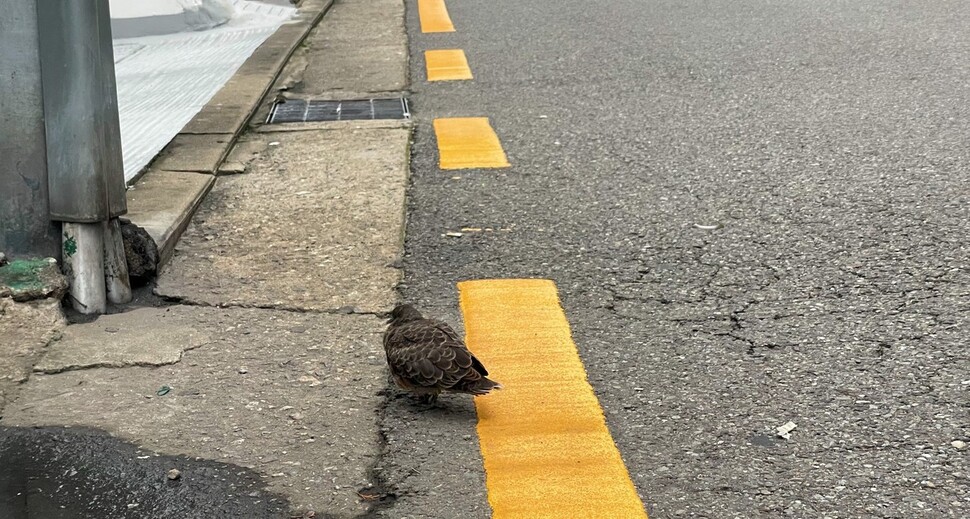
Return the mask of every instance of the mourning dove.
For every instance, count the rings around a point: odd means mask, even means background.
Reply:
[[[469,351],[460,337],[447,323],[425,317],[411,305],[401,304],[392,311],[388,327],[384,335],[384,345],[388,363],[393,379],[401,388],[422,396],[429,403],[434,403],[441,392],[446,391],[482,395],[501,388],[500,384],[487,378],[488,372],[479,360]]]

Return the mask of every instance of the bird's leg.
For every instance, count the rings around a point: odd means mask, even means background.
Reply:
[[[430,405],[434,405],[436,402],[438,397],[438,393],[430,393],[426,395],[422,398],[423,403]]]

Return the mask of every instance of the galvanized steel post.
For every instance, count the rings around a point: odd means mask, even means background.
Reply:
[[[60,243],[60,227],[49,218],[48,185],[46,163],[46,148],[36,7],[34,1],[17,0],[0,2],[0,250],[10,256],[59,257]]]
[[[22,247],[24,253],[50,250],[49,237],[38,232],[53,221],[64,222],[60,256],[71,285],[71,295],[75,308],[84,313],[99,313],[105,311],[106,281],[114,303],[130,300],[127,271],[121,251],[120,233],[104,231],[112,228],[111,220],[127,212],[108,0],[21,0],[0,5],[0,40],[4,57],[9,52],[8,39],[13,46],[12,56],[25,68],[27,77],[15,80],[20,71],[4,61],[0,63],[0,86],[16,85],[32,93],[18,95],[33,102],[22,121],[0,120],[13,126],[1,129],[6,133],[22,128],[33,131],[29,138],[45,143],[40,154],[35,145],[22,152],[4,143],[0,187],[14,186],[20,192],[24,190],[16,185],[18,175],[26,183],[42,185],[29,200],[22,202],[23,196],[11,197],[21,206],[28,203],[23,223],[2,224],[4,244],[21,232],[31,234],[18,243],[40,243],[36,247]],[[0,90],[5,113],[10,89]],[[0,217],[14,212],[5,204]],[[7,35],[8,26],[16,31]],[[105,271],[105,257],[110,263]],[[24,28],[14,27],[20,21]]]
[[[50,215],[54,220],[82,223],[100,222],[127,212],[110,24],[107,0],[65,0],[53,1],[37,0],[37,9],[42,86],[47,142],[47,168],[50,191]]]

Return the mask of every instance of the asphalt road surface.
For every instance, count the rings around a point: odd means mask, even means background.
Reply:
[[[72,428],[9,428],[0,426],[0,517],[7,519],[97,519],[186,518],[210,517],[217,512],[222,517],[279,518],[288,517],[289,504],[284,497],[270,493],[257,473],[234,465],[178,456],[161,456],[110,436],[99,430]],[[175,467],[182,467],[179,473],[169,473]]]
[[[421,34],[414,2],[409,7],[415,135],[406,244],[404,298],[441,317],[458,321],[455,282],[469,279],[535,277],[555,280],[589,377],[638,491],[652,517],[970,517],[970,452],[959,443],[970,440],[970,235],[966,224],[970,215],[970,3],[956,1],[714,0],[703,1],[447,0],[455,33]],[[455,396],[444,411],[419,414],[392,398],[384,418],[388,452],[383,470],[403,494],[387,517],[487,516],[481,474],[464,474],[478,462],[471,405]],[[508,169],[452,171],[438,170],[433,118],[489,116],[512,165]],[[426,83],[425,49],[464,49],[475,80]],[[513,230],[445,236],[464,227]],[[789,420],[798,426],[786,441],[774,432]]]

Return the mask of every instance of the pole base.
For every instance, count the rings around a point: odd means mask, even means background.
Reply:
[[[62,246],[63,270],[69,284],[69,297],[75,310],[83,314],[103,314],[106,309],[106,292],[103,256],[104,250],[104,223],[82,223],[64,222],[62,232]]]

